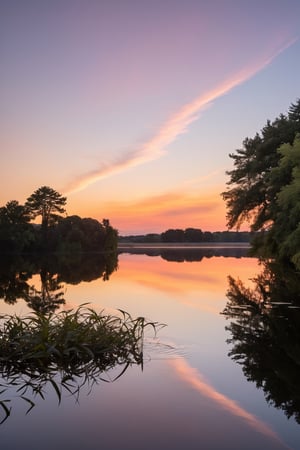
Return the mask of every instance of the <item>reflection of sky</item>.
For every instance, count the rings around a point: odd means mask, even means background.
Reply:
[[[10,450],[21,448],[36,450],[41,449],[41,438],[43,450],[65,448],[93,450],[99,448],[107,450],[150,450],[154,449],[179,450],[187,449],[192,450],[204,449],[253,450],[254,448],[268,450],[278,450],[287,448],[276,438],[268,427],[261,424],[261,429],[254,428],[260,423],[249,414],[253,420],[255,426],[226,410],[214,399],[202,392],[195,395],[194,388],[189,387],[168,364],[154,361],[146,365],[143,373],[138,370],[130,370],[114,384],[103,384],[94,388],[89,397],[82,396],[79,404],[75,404],[74,398],[65,397],[58,408],[54,394],[38,405],[27,417],[21,414],[22,420],[6,422],[2,440],[3,449]],[[18,433],[14,432],[17,425]],[[239,413],[243,410],[237,408]]]
[[[119,270],[111,275],[112,283],[102,284],[101,288],[105,290],[104,302],[107,303],[108,299],[117,302],[110,307],[120,307],[134,302],[133,307],[150,306],[134,299],[140,296],[140,291],[147,297],[154,294],[155,302],[160,297],[168,301],[185,304],[191,302],[196,308],[218,313],[224,302],[224,294],[227,288],[227,278],[229,274],[248,280],[258,266],[257,261],[253,258],[205,258],[200,262],[186,262],[182,263],[166,261],[159,257],[150,257],[143,255],[131,255],[121,254],[119,258]],[[76,289],[76,293],[84,292],[84,298],[92,297],[99,286],[100,280],[93,283],[83,283]],[[118,291],[122,292],[123,284],[132,291],[130,298],[118,295]],[[160,303],[160,308],[164,309],[164,305]],[[73,289],[69,285],[68,290]]]
[[[257,391],[253,383],[248,383],[241,373],[241,368],[227,357],[229,348],[226,342],[228,336],[225,330],[226,318],[220,314],[226,303],[227,276],[231,274],[246,281],[258,272],[257,260],[248,258],[205,258],[200,262],[169,262],[157,257],[122,254],[119,260],[119,270],[112,274],[110,281],[96,280],[92,282],[65,286],[67,303],[66,308],[90,301],[95,310],[123,308],[134,316],[142,315],[151,320],[166,323],[167,327],[160,331],[159,337],[162,342],[175,344],[172,352],[163,349],[153,350],[153,345],[145,346],[146,361],[144,371],[139,368],[128,370],[117,382],[94,387],[89,397],[80,396],[80,405],[76,405],[74,399],[65,395],[61,406],[57,408],[57,398],[54,392],[37,406],[28,416],[24,416],[25,407],[19,401],[21,412],[16,411],[3,428],[3,448],[9,450],[20,448],[20,441],[25,442],[25,450],[41,449],[40,442],[36,435],[37,431],[47,437],[44,449],[65,448],[94,450],[100,446],[106,450],[188,449],[245,450],[261,449],[274,450],[288,448],[280,442],[280,438],[294,445],[300,437],[298,426],[294,425],[293,418],[288,422],[281,412],[268,407],[261,391]],[[177,359],[177,349],[185,357]],[[17,435],[14,431],[16,426],[19,431]]]
[[[179,377],[185,381],[200,393],[218,404],[222,408],[234,415],[244,419],[254,430],[259,432],[280,442],[280,440],[277,434],[269,427],[259,420],[254,416],[239,406],[236,402],[217,391],[208,383],[206,382],[198,371],[187,364],[186,360],[182,359],[174,359],[169,362]]]

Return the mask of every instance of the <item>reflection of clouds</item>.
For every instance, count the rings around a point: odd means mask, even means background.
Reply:
[[[178,376],[192,387],[230,413],[241,418],[257,431],[263,434],[284,444],[280,439],[276,432],[267,425],[261,421],[255,416],[244,409],[236,402],[217,391],[208,383],[204,379],[197,369],[193,368],[182,358],[178,358],[174,359],[169,359],[168,363],[174,370]]]
[[[122,264],[122,259],[127,259],[119,274],[126,277],[126,278],[157,289],[172,293],[177,292],[180,294],[187,293],[191,291],[201,289],[205,286],[211,290],[211,286],[225,286],[226,278],[223,271],[219,272],[215,269],[209,268],[209,261],[194,262],[192,263],[188,262],[182,263],[165,261],[158,257],[152,258],[140,256],[137,258],[133,258],[132,255],[127,258],[122,255],[120,257],[120,264]]]
[[[137,279],[136,282],[142,286],[161,292],[171,294],[173,299],[176,299],[181,304],[187,307],[210,313],[215,315],[219,315],[224,303],[215,305],[211,303],[212,299],[211,296],[207,295],[204,301],[202,297],[192,298],[188,297],[188,295],[193,293],[194,291],[191,286],[190,290],[184,287],[172,282],[171,284],[166,281],[164,282],[159,282],[156,278],[155,282]]]
[[[182,305],[192,310],[204,312],[213,315],[220,316],[220,311],[224,310],[225,300],[225,294],[228,287],[227,277],[230,273],[241,274],[241,278],[246,282],[256,271],[259,262],[254,258],[242,258],[238,260],[231,257],[222,257],[204,258],[200,261],[187,262],[181,263],[167,261],[158,256],[152,257],[141,255],[131,255],[121,254],[119,257],[119,270],[117,275],[118,279],[138,285],[137,289],[143,288],[154,291],[157,295],[161,294],[169,296],[174,303],[178,306]]]
[[[181,297],[196,292],[207,292],[219,295],[222,299],[228,286],[227,276],[230,274],[235,274],[245,281],[251,277],[257,268],[258,262],[253,258],[247,258],[239,259],[228,257],[204,258],[200,261],[187,262],[181,263],[162,260],[160,257],[151,257],[140,255],[128,255],[122,254],[119,258],[120,269],[118,276],[147,287],[156,290],[166,293],[174,294]]]
[[[73,307],[85,302],[90,302],[93,308],[98,309],[107,305],[105,298],[109,299],[113,291],[113,306],[120,305],[120,301],[127,289],[134,289],[134,292],[141,292],[141,288],[147,291],[157,299],[161,296],[170,298],[174,306],[183,306],[195,311],[200,311],[219,316],[225,305],[225,294],[228,287],[227,275],[234,274],[246,282],[257,271],[258,263],[254,258],[244,258],[238,259],[229,257],[205,258],[201,261],[180,263],[166,261],[159,257],[151,257],[143,255],[129,255],[124,253],[119,256],[119,270],[114,274],[114,278],[107,283],[101,283],[101,291],[106,293],[99,297],[99,281],[88,283],[82,283],[76,286],[68,285],[67,290],[67,306]],[[163,308],[169,307],[170,303],[166,301]]]

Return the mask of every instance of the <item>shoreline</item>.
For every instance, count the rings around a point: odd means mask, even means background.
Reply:
[[[143,249],[143,248],[166,249],[187,249],[187,248],[191,249],[212,248],[243,248],[248,249],[252,246],[247,242],[214,242],[192,243],[129,243],[131,242],[125,243],[118,243],[118,249],[131,249],[138,248]]]

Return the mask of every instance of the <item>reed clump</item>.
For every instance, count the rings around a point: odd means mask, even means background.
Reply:
[[[36,312],[32,313],[25,317],[19,317],[15,315],[0,315],[0,373],[1,377],[0,384],[1,394],[5,393],[10,386],[17,387],[18,395],[30,405],[29,411],[34,405],[32,398],[37,395],[44,398],[46,384],[47,386],[50,382],[61,402],[62,389],[66,389],[69,393],[78,395],[81,387],[86,383],[90,385],[101,381],[114,381],[122,375],[128,367],[135,364],[143,367],[143,346],[145,329],[150,327],[156,336],[157,329],[162,325],[148,321],[142,317],[133,318],[127,312],[120,310],[114,315],[98,313],[84,304],[75,310],[63,311],[57,313],[43,314]],[[4,421],[10,415],[9,400],[2,397],[0,404],[5,413]],[[112,368],[119,368],[118,374],[111,380],[104,376]]]
[[[106,369],[110,366],[131,362],[141,364],[143,356],[143,340],[145,328],[151,326],[156,334],[157,324],[149,321],[142,317],[134,318],[124,311],[118,310],[121,315],[107,315],[81,305],[78,309],[44,315],[35,312],[23,318],[13,315],[0,315],[0,366],[2,373],[6,365],[21,369],[25,366],[34,368],[45,369],[55,366],[65,370],[78,368],[92,361],[100,368]]]

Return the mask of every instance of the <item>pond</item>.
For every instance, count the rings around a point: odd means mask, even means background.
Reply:
[[[166,326],[159,327],[156,337],[149,326],[144,339],[143,350],[143,364],[132,364],[122,373],[122,367],[114,367],[95,383],[78,381],[78,389],[75,394],[62,387],[58,396],[55,386],[49,382],[43,385],[41,392],[31,397],[29,391],[21,397],[18,380],[10,385],[5,384],[0,400],[5,401],[10,413],[0,426],[1,445],[4,450],[21,449],[26,450],[64,448],[92,450],[101,448],[105,450],[195,449],[300,449],[299,348],[298,306],[286,302],[282,311],[280,301],[264,304],[263,312],[259,298],[252,305],[246,297],[257,290],[258,281],[252,279],[263,270],[256,259],[247,256],[247,248],[221,245],[213,248],[163,248],[143,247],[121,248],[116,261],[99,261],[95,256],[59,265],[59,270],[55,271],[55,264],[48,262],[38,271],[33,263],[12,262],[1,265],[1,314],[27,315],[32,309],[51,309],[46,297],[41,308],[27,292],[39,293],[40,297],[52,290],[53,309],[71,310],[84,303],[98,312],[126,311],[133,317],[142,317]],[[274,330],[277,326],[285,347],[281,348],[274,336]],[[260,293],[271,291],[260,289],[263,282],[259,279]],[[0,420],[6,417],[2,407]],[[286,357],[286,347],[293,354]],[[21,295],[25,285],[27,296]],[[243,297],[238,306],[237,296]]]

